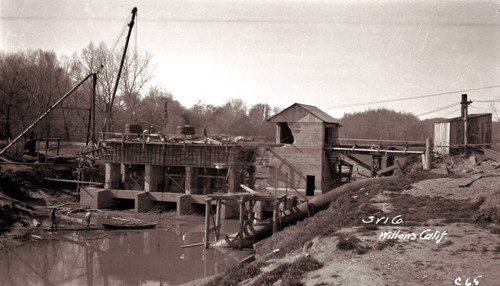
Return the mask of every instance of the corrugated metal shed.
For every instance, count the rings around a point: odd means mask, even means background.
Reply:
[[[434,128],[434,151],[441,154],[453,154],[459,152],[462,147],[463,149],[464,139],[464,122],[462,116],[449,119],[445,119],[435,123]],[[492,113],[486,113],[484,114],[472,114],[468,115],[468,145],[477,145],[475,146],[490,148],[492,140]]]

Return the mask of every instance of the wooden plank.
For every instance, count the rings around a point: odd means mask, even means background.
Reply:
[[[489,159],[493,160],[497,162],[500,162],[500,153],[497,152],[490,149],[483,149],[484,153],[485,156]]]
[[[199,246],[205,245],[205,242],[201,242],[199,243],[190,244],[186,245],[182,245],[181,248],[189,248]],[[215,243],[214,240],[213,242],[209,242],[209,244],[211,244]]]
[[[254,190],[242,184],[240,184],[240,187],[244,189],[246,191],[250,193],[259,193]]]
[[[209,235],[210,227],[209,223],[210,223],[209,217],[212,215],[211,212],[211,200],[209,199],[206,200],[205,211],[205,225],[204,240],[205,248],[208,248],[209,246]]]
[[[377,171],[377,176],[380,176],[387,173],[395,170],[399,168],[398,165],[394,165],[389,167],[388,167]]]
[[[469,186],[474,182],[482,177],[484,175],[478,175],[468,178],[466,178],[455,180],[456,185],[460,187],[465,187]]]
[[[104,183],[100,182],[81,181],[77,180],[61,179],[54,178],[44,177],[44,180],[57,182],[74,183],[88,184],[93,185],[104,185]]]

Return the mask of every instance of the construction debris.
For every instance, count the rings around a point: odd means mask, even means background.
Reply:
[[[483,175],[477,175],[469,178],[457,179],[456,182],[457,186],[462,187],[467,187],[471,185],[474,182],[483,177]]]
[[[484,154],[488,159],[493,160],[497,162],[500,162],[500,153],[492,150],[490,149],[483,149]]]

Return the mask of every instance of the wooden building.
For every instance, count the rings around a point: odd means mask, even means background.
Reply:
[[[465,127],[464,119],[461,117],[450,118],[435,123],[434,128],[434,152],[441,154],[455,154],[461,150],[463,150],[465,138],[464,133]],[[467,145],[479,147],[491,148],[492,138],[492,113],[487,113],[485,114],[472,114],[468,115],[467,138]]]
[[[268,164],[269,170],[268,182],[270,187],[278,189],[286,188],[300,190],[305,190],[307,195],[313,195],[315,190],[325,192],[331,189],[335,182],[335,165],[338,160],[335,154],[324,148],[338,144],[338,138],[340,123],[317,107],[303,104],[296,103],[267,120],[276,123],[276,142],[284,146],[269,149],[270,155]]]

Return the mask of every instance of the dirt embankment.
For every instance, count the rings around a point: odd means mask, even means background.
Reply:
[[[0,240],[10,244],[16,241],[12,238],[19,238],[28,237],[42,227],[50,224],[48,217],[48,211],[53,207],[58,207],[58,215],[61,213],[65,206],[76,205],[78,201],[74,185],[64,184],[45,181],[44,177],[55,178],[67,178],[71,179],[74,166],[38,165],[8,164],[2,164],[0,167]]]
[[[256,245],[257,261],[231,270],[212,281],[208,285],[454,285],[496,285],[500,279],[500,170],[498,163],[479,157],[472,160],[458,156],[451,158],[437,158],[432,172],[418,171],[418,166],[411,168],[413,172],[395,183],[372,186],[344,195],[331,204],[330,208],[278,233]],[[297,271],[297,265],[308,271]]]
[[[431,172],[419,171],[418,163],[407,169],[414,171],[394,183],[367,187],[344,195],[331,204],[330,208],[294,226],[289,227],[256,246],[258,261],[229,270],[225,276],[221,276],[208,284],[215,285],[296,285],[300,282],[307,285],[466,285],[476,279],[480,285],[495,285],[500,279],[500,201],[500,163],[478,156],[473,159],[456,156],[452,158],[437,158]],[[75,186],[44,181],[44,177],[71,179],[74,168],[57,167],[12,165],[0,165],[0,241],[12,243],[41,231],[39,226],[35,228],[33,219],[45,226],[50,224],[47,216],[49,208],[57,206],[59,215],[70,209],[73,202],[77,206]]]

